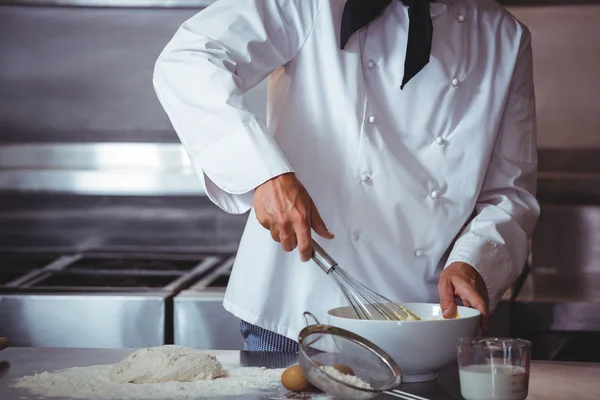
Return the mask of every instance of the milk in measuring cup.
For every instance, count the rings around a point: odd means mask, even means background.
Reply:
[[[528,384],[529,378],[526,369],[522,367],[509,365],[493,365],[473,365],[461,367],[459,371],[459,375],[461,391],[462,396],[467,400],[522,400],[526,399],[528,392]]]

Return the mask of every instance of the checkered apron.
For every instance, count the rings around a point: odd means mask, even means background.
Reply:
[[[296,353],[300,350],[297,342],[286,337],[240,320],[240,330],[245,342],[244,349],[246,351],[258,351],[275,352]]]

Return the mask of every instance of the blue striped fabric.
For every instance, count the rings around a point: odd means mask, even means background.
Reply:
[[[284,352],[291,353],[296,353],[300,350],[297,342],[286,337],[240,320],[240,330],[245,342],[244,349],[246,351]]]

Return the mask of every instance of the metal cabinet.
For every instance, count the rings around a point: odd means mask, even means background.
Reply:
[[[174,298],[174,343],[200,349],[209,349],[242,350],[244,343],[239,330],[239,320],[224,309],[222,305],[226,287],[234,260],[233,257],[220,267],[199,281],[188,289],[183,291]]]

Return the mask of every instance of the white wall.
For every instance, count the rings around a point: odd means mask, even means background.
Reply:
[[[528,26],[532,33],[538,122],[538,147],[543,148],[600,148],[600,5],[577,5],[579,6],[517,7],[509,9],[513,14]]]

